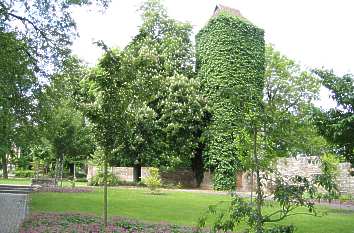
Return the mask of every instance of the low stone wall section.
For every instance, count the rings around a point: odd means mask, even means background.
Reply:
[[[276,167],[279,173],[284,176],[291,177],[297,175],[308,177],[320,174],[321,173],[320,160],[317,156],[304,157],[298,156],[300,157],[282,158],[277,161]],[[193,171],[184,169],[185,170],[164,171],[160,173],[162,180],[165,184],[172,184],[176,185],[179,184],[184,187],[195,188],[197,183]],[[339,173],[337,178],[337,182],[339,189],[342,194],[354,194],[354,176],[351,176],[351,171],[353,170],[350,163],[340,163],[338,166]],[[134,167],[112,167],[108,170],[120,179],[126,181],[134,181]],[[245,172],[234,175],[237,176],[237,189],[240,191],[250,192],[252,188],[252,178],[250,172]],[[203,181],[201,184],[201,189],[212,189],[212,174],[209,172],[205,172]],[[91,179],[94,175],[98,173],[98,168],[89,164],[88,168],[87,179]],[[148,171],[150,167],[141,167],[141,178],[143,179],[149,175]]]

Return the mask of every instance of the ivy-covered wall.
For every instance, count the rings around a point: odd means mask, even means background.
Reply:
[[[205,138],[207,147],[203,154],[206,164],[214,170],[214,189],[223,190],[234,188],[236,176],[235,175],[236,171],[241,169],[239,161],[240,155],[237,150],[238,146],[236,142],[239,134],[246,126],[242,123],[249,106],[246,104],[261,99],[264,83],[265,56],[264,31],[258,28],[243,18],[231,14],[227,12],[222,12],[210,19],[209,23],[196,35],[196,53],[198,77],[201,83],[202,92],[206,96],[212,119],[205,134]]]

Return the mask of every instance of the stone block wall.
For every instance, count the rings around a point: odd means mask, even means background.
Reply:
[[[121,180],[131,182],[135,181],[134,180],[134,171],[133,167],[111,167],[110,169],[113,175],[117,177]]]
[[[168,184],[175,184],[173,185],[181,184],[183,187],[194,188],[196,187],[196,180],[193,171],[189,170],[175,170],[173,171],[169,171],[161,172],[160,175],[163,183]],[[108,170],[117,177],[121,180],[126,181],[134,181],[134,167],[110,167]],[[98,173],[98,168],[90,164],[88,167],[87,179],[89,180]],[[149,167],[141,167],[141,179],[143,179],[149,175]]]
[[[291,177],[298,175],[306,177],[310,177],[321,173],[320,164],[320,159],[314,155],[310,157],[302,157],[282,158],[277,161],[276,168],[280,174],[287,177]],[[162,182],[166,184],[173,184],[175,185],[180,184],[184,187],[191,188],[195,188],[197,183],[192,170],[176,170],[174,171],[160,172]],[[340,163],[338,169],[339,173],[337,180],[339,189],[342,194],[354,194],[354,176],[349,175],[352,170],[350,163]],[[249,172],[237,173],[237,191],[249,192],[252,188],[252,176]],[[134,167],[112,167],[108,170],[120,179],[126,181],[134,181]],[[205,189],[212,189],[212,174],[209,172],[204,172],[204,177],[200,188]],[[89,179],[98,173],[98,168],[89,164],[88,168],[87,179]],[[149,175],[149,167],[141,167],[141,178],[143,179]]]
[[[337,180],[340,192],[344,194],[350,194],[354,195],[354,176],[351,176],[350,173],[352,169],[350,163],[340,163],[339,166],[339,174]]]
[[[121,180],[126,181],[133,181],[133,167],[112,167],[108,168],[109,173],[110,172]],[[88,165],[87,180],[89,180],[94,176],[98,174],[99,170],[98,166]]]
[[[276,167],[279,173],[284,176],[291,177],[297,175],[303,176],[308,178],[315,175],[321,174],[321,170],[320,165],[321,165],[320,158],[316,156],[311,156],[307,157],[302,157],[282,158],[278,160]],[[337,182],[340,193],[345,194],[354,194],[354,177],[350,173],[352,168],[350,163],[340,163],[338,166],[338,171],[339,173],[337,178]]]
[[[179,184],[183,186],[184,187],[191,188],[195,188],[196,186],[196,180],[194,174],[194,172],[190,170],[177,170],[173,171],[161,172],[160,175],[163,183],[178,185]]]

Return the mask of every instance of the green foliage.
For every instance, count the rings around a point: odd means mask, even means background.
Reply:
[[[161,180],[159,173],[159,169],[157,168],[150,168],[148,171],[149,175],[143,179],[143,183],[149,188],[151,193],[155,193],[159,191],[158,188],[162,187]]]
[[[340,195],[339,198],[340,203],[343,203],[349,201],[354,200],[353,195],[348,194],[346,195]]]
[[[76,57],[72,57],[64,62],[65,63],[60,72],[56,73],[51,79],[51,83],[43,89],[38,106],[40,110],[37,117],[39,123],[37,129],[39,137],[35,144],[31,146],[31,152],[35,159],[44,160],[48,166],[58,159],[67,161],[65,163],[81,162],[89,158],[95,147],[93,143],[92,128],[85,120],[83,114],[78,107],[77,98],[77,94],[79,90],[79,80],[88,73]]]
[[[102,186],[104,185],[104,181],[105,177],[103,172],[101,170],[99,173],[91,178],[88,183],[89,186]],[[110,186],[116,186],[120,184],[120,180],[115,176],[111,173],[108,173],[107,176],[107,185]]]
[[[124,70],[124,75],[130,77],[125,88],[129,88],[134,95],[129,100],[129,105],[126,110],[129,121],[121,146],[116,148],[114,159],[116,164],[131,166],[135,165],[176,167],[177,166],[189,166],[192,153],[198,142],[197,132],[201,127],[204,103],[199,93],[199,83],[193,78],[193,60],[194,52],[190,37],[192,30],[191,24],[181,23],[169,17],[160,1],[150,0],[142,4],[141,10],[143,22],[139,29],[139,32],[122,52],[126,58],[123,62],[132,69]]]
[[[251,232],[258,232],[262,233],[269,232],[294,232],[294,226],[278,226],[271,228],[266,228],[264,224],[278,222],[290,216],[300,214],[317,216],[314,206],[313,200],[317,191],[315,184],[306,178],[298,176],[287,179],[279,176],[274,180],[271,181],[273,189],[272,194],[274,201],[279,204],[279,208],[270,212],[263,212],[259,216],[257,202],[251,202],[244,198],[239,197],[236,194],[232,196],[232,200],[229,207],[226,210],[218,208],[218,206],[210,206],[206,214],[200,220],[198,227],[204,227],[207,219],[208,215],[215,216],[215,220],[212,225],[212,232],[221,232],[234,231],[242,223],[245,221]],[[305,207],[308,212],[303,212],[299,210],[301,207]],[[260,222],[261,228],[256,228]]]
[[[16,177],[23,178],[33,178],[35,175],[35,171],[31,170],[29,170],[17,169],[16,171],[15,169],[15,173],[14,171]]]
[[[339,170],[338,171],[339,159],[335,155],[327,153],[321,156],[321,174],[316,176],[314,180],[318,183],[317,184],[324,188],[326,192],[326,196],[325,194],[326,199],[331,200],[336,197],[338,196],[338,186],[336,180],[338,176]]]
[[[200,80],[202,93],[206,97],[212,120],[205,134],[207,147],[204,156],[209,167],[215,170],[214,183],[214,189],[229,189],[235,186],[235,173],[237,169],[242,169],[239,160],[242,155],[237,149],[236,141],[239,133],[246,126],[242,123],[246,113],[251,110],[249,103],[259,103],[262,98],[262,94],[264,85],[264,77],[265,63],[264,32],[247,21],[242,18],[228,14],[227,12],[221,12],[220,14],[212,18],[204,28],[200,31],[196,37],[197,47],[196,59],[197,63],[198,79]]]
[[[266,60],[265,83],[264,95],[265,105],[265,110],[267,117],[267,136],[273,141],[272,145],[277,156],[294,156],[301,154],[318,156],[326,151],[327,147],[325,140],[318,134],[311,119],[312,111],[312,101],[318,98],[320,86],[320,79],[308,71],[301,68],[301,66],[295,62],[274,49],[271,45],[266,45]]]
[[[46,1],[34,0],[36,1],[26,0],[5,0],[0,2],[0,30],[16,34],[16,37],[25,42],[29,46],[23,46],[19,45],[16,49],[21,52],[26,54],[29,58],[33,59],[36,67],[35,72],[42,71],[40,74],[51,73],[53,69],[58,67],[65,57],[69,55],[70,50],[69,47],[72,43],[73,39],[77,36],[76,29],[76,25],[71,14],[71,6],[76,5],[85,5],[94,2],[101,3],[105,7],[110,0],[100,0],[96,1],[86,0],[62,0],[56,1],[50,0]]]
[[[277,226],[273,228],[269,229],[266,230],[265,233],[291,233],[295,232],[295,227],[292,225],[288,225],[290,226]]]
[[[314,120],[319,131],[328,141],[338,147],[337,153],[344,155],[347,160],[353,164],[354,164],[354,141],[351,139],[354,138],[354,80],[353,75],[349,74],[340,77],[334,74],[333,71],[321,70],[314,70],[314,73],[320,77],[324,86],[328,88],[331,92],[332,97],[337,103],[338,107],[326,111],[318,109],[314,115]]]
[[[33,121],[33,117],[36,110],[35,101],[36,98],[35,93],[38,91],[37,80],[32,69],[34,60],[27,55],[23,50],[19,49],[19,47],[27,48],[28,46],[25,41],[16,38],[16,34],[5,32],[0,26],[0,120],[1,124],[0,131],[0,157],[2,158],[3,168],[3,176],[7,176],[6,166],[7,162],[6,154],[11,154],[11,150],[14,145],[26,144],[27,139],[32,137],[29,129]]]

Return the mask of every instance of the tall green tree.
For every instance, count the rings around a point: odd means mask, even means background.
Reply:
[[[23,50],[17,50],[18,46],[27,47],[27,45],[24,41],[17,39],[15,34],[11,33],[5,32],[0,28],[0,76],[1,74],[0,84],[0,152],[2,160],[3,178],[7,178],[7,156],[10,152],[12,148],[18,141],[21,135],[20,132],[26,125],[30,125],[31,119],[36,107],[35,98],[37,80],[31,68],[32,68],[33,60],[29,58]]]
[[[318,109],[314,116],[315,121],[319,131],[329,142],[337,146],[339,153],[345,156],[348,161],[354,164],[354,108],[354,80],[353,75],[349,74],[342,76],[338,76],[332,71],[318,69],[313,72],[320,77],[324,86],[330,90],[332,98],[336,101],[337,107],[327,111]]]
[[[44,141],[48,141],[53,149],[54,159],[58,162],[62,163],[66,162],[72,168],[74,163],[86,160],[93,152],[95,147],[92,141],[91,127],[86,121],[80,109],[76,99],[79,91],[79,80],[87,73],[85,68],[81,65],[79,60],[73,57],[65,61],[63,69],[51,79],[51,83],[43,89],[42,95],[39,101],[40,112],[38,118],[38,128],[40,136],[39,145]]]
[[[137,96],[141,99],[140,104],[135,104],[131,109],[132,116],[135,120],[131,126],[125,142],[124,152],[137,166],[137,170],[143,165],[168,166],[190,166],[193,151],[198,143],[197,132],[201,126],[203,111],[203,98],[198,94],[199,84],[194,78],[193,63],[194,50],[190,39],[193,27],[189,24],[181,23],[169,17],[163,5],[157,0],[145,1],[141,7],[142,17],[143,22],[139,29],[139,33],[123,51],[132,58],[130,61],[133,67],[132,72],[133,77],[131,83],[138,92]]]

